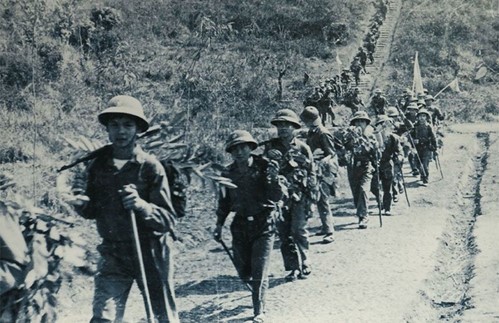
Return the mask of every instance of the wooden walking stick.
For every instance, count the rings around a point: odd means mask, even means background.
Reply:
[[[154,313],[153,313],[151,300],[147,283],[145,268],[143,260],[138,230],[136,219],[136,216],[133,210],[130,210],[129,213],[131,219],[134,238],[134,241],[140,269],[142,283],[143,285],[145,302],[146,308],[146,312],[148,323],[155,323],[154,317]]]
[[[380,162],[379,154],[380,153],[376,152],[376,164],[375,162],[376,170],[376,179],[378,188],[376,197],[378,204],[379,217],[380,227],[382,227],[382,221],[381,202],[381,194],[382,187],[380,178],[379,167],[379,160]]]
[[[224,241],[223,241],[221,237],[220,237],[219,241],[225,251],[228,255],[230,259],[234,266],[235,267],[236,267],[234,258]],[[248,282],[245,282],[243,281],[245,285],[250,292],[253,292],[253,290],[251,286]]]

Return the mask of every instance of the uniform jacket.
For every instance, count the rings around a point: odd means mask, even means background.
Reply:
[[[129,161],[119,170],[113,165],[112,150],[111,146],[105,150],[88,166],[88,177],[86,195],[91,199],[84,210],[82,210],[82,216],[88,219],[95,219],[100,236],[106,241],[113,242],[130,242],[134,239],[129,211],[124,209],[119,191],[127,184],[135,184],[140,197],[151,204],[153,210],[151,214],[136,214],[139,233],[141,239],[161,236],[172,231],[175,223],[175,213],[171,203],[170,192],[164,168],[154,156],[146,153],[138,146],[134,149],[133,158]]]
[[[429,124],[420,124],[418,121],[414,126],[413,130],[411,132],[412,137],[415,143],[416,148],[419,150],[429,150],[433,151],[437,148],[435,134],[431,125]]]
[[[227,217],[230,212],[236,212],[236,218],[241,217],[265,217],[271,209],[269,206],[272,202],[278,202],[282,197],[283,193],[277,180],[270,180],[267,176],[268,161],[259,156],[252,156],[251,162],[248,168],[244,172],[238,169],[237,165],[233,163],[226,168],[222,173],[223,177],[230,178],[237,188],[226,190],[226,194],[219,197],[217,213],[217,224],[223,225]]]

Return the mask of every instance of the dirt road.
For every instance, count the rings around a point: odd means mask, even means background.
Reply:
[[[325,245],[312,234],[320,228],[318,216],[310,220],[311,241],[310,256],[314,270],[308,279],[285,284],[282,262],[277,243],[273,255],[267,305],[268,322],[413,322],[447,320],[483,321],[488,322],[498,321],[499,310],[497,293],[499,265],[499,256],[496,251],[494,237],[499,221],[493,211],[499,200],[496,193],[498,170],[487,166],[492,162],[499,160],[498,127],[494,125],[482,129],[464,126],[456,127],[445,138],[444,152],[440,156],[444,179],[433,162],[430,166],[430,186],[424,187],[404,169],[411,208],[402,196],[394,208],[394,216],[384,216],[381,229],[373,199],[371,200],[373,213],[367,230],[358,230],[349,190],[343,172],[341,196],[334,200],[333,210],[335,217],[336,239],[334,243]],[[249,293],[239,281],[227,256],[216,242],[209,240],[188,251],[183,251],[177,255],[178,263],[176,275],[178,303],[182,322],[244,322],[252,317],[251,299]],[[60,322],[87,322],[91,312],[92,283],[90,277],[76,276],[71,291],[66,287],[61,294],[72,296],[61,299]],[[138,322],[145,317],[142,302],[137,290],[133,290],[126,315],[127,322]],[[207,237],[215,216],[205,212],[205,217],[198,220],[198,233]],[[226,229],[225,240],[230,243],[230,236]]]

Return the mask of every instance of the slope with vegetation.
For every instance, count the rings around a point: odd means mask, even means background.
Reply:
[[[499,25],[497,1],[490,0],[468,1],[457,0],[433,1],[424,0],[410,1],[405,0],[403,4],[388,66],[388,71],[382,76],[388,92],[394,98],[402,92],[404,88],[412,84],[413,59],[417,51],[424,84],[431,94],[435,95],[452,81],[457,79],[461,92],[457,94],[446,89],[439,97],[441,107],[454,122],[487,121],[497,120],[499,109],[498,101],[499,63],[498,55],[499,51]],[[487,71],[483,77],[482,71]]]

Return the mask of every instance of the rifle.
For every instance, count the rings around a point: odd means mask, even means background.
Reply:
[[[90,152],[84,156],[75,160],[75,161],[63,166],[59,169],[57,171],[58,173],[70,168],[71,168],[81,163],[89,161],[96,158],[96,157],[104,151],[110,148],[112,144],[108,144]],[[137,139],[140,139],[148,137],[153,135],[161,131],[161,126],[157,125],[156,126],[150,127],[146,132],[139,134],[138,133]]]

